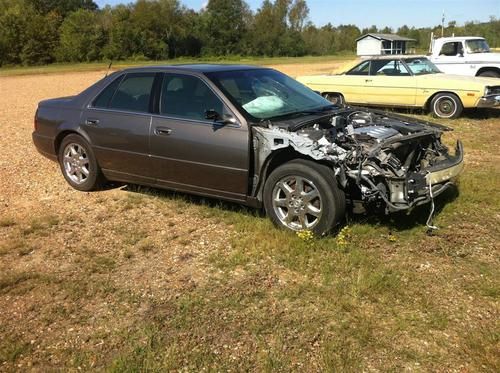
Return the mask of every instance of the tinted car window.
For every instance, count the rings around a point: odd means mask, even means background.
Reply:
[[[162,85],[162,89],[160,103],[160,113],[165,115],[195,120],[206,120],[206,110],[214,110],[221,114],[223,113],[223,103],[201,79],[193,76],[178,74],[165,74]]]
[[[113,96],[121,81],[123,77],[124,76],[121,76],[116,79],[103,90],[97,97],[94,101],[92,105],[93,106],[97,108],[107,108],[111,99]]]
[[[147,74],[127,74],[121,83],[118,89],[111,100],[109,107],[111,109],[115,109],[140,112],[149,112],[149,104],[155,73]]]
[[[358,65],[348,72],[347,71],[346,75],[369,75],[370,63],[370,61],[366,61]]]

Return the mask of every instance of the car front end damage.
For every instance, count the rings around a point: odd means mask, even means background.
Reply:
[[[458,141],[453,155],[448,149],[441,141],[441,134],[452,129],[443,126],[374,110],[347,107],[330,113],[321,117],[290,126],[285,123],[268,121],[263,125],[253,127],[256,170],[264,170],[271,154],[287,149],[328,165],[333,169],[339,184],[345,191],[354,213],[361,213],[368,210],[381,209],[388,213],[410,209],[416,206],[430,202],[438,195],[451,186],[464,167],[462,143]]]

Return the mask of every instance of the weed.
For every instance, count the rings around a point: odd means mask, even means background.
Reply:
[[[11,239],[0,244],[0,256],[5,255],[11,253],[17,249],[23,248],[25,244],[24,240],[16,238],[17,239]]]
[[[40,217],[33,218],[28,226],[22,229],[20,233],[24,236],[34,235],[45,236],[49,235],[49,230],[54,226],[59,225],[59,218],[54,215],[48,215]]]
[[[4,336],[0,341],[0,362],[15,362],[20,356],[25,355],[29,353],[31,349],[31,344],[23,340],[21,336]]]
[[[16,225],[16,221],[13,218],[9,217],[3,217],[1,218],[0,219],[0,227],[11,227],[15,225]]]
[[[152,252],[153,251],[156,249],[155,245],[153,241],[149,239],[144,239],[139,242],[138,241],[137,248],[138,250],[144,253]]]

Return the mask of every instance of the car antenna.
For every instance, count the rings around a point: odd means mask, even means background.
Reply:
[[[108,66],[107,73],[106,71],[105,77],[107,77],[112,66],[113,62],[111,60]]]

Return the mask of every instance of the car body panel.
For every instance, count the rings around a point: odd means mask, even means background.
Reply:
[[[150,136],[150,148],[152,167],[154,171],[154,176],[159,182],[164,184],[193,187],[211,191],[216,194],[223,193],[235,199],[244,200],[248,190],[249,142],[248,131],[246,127],[236,126],[220,126],[209,122],[195,121],[190,121],[153,115]],[[171,132],[162,134],[161,129]]]
[[[103,171],[112,170],[119,172],[123,172],[146,177],[152,177],[152,171],[144,168],[144,162],[148,160],[149,156],[149,136],[151,120],[151,114],[114,111],[94,108],[86,108],[83,112],[81,118],[81,125],[89,138],[96,156]],[[97,120],[99,124],[91,124],[91,122]]]

